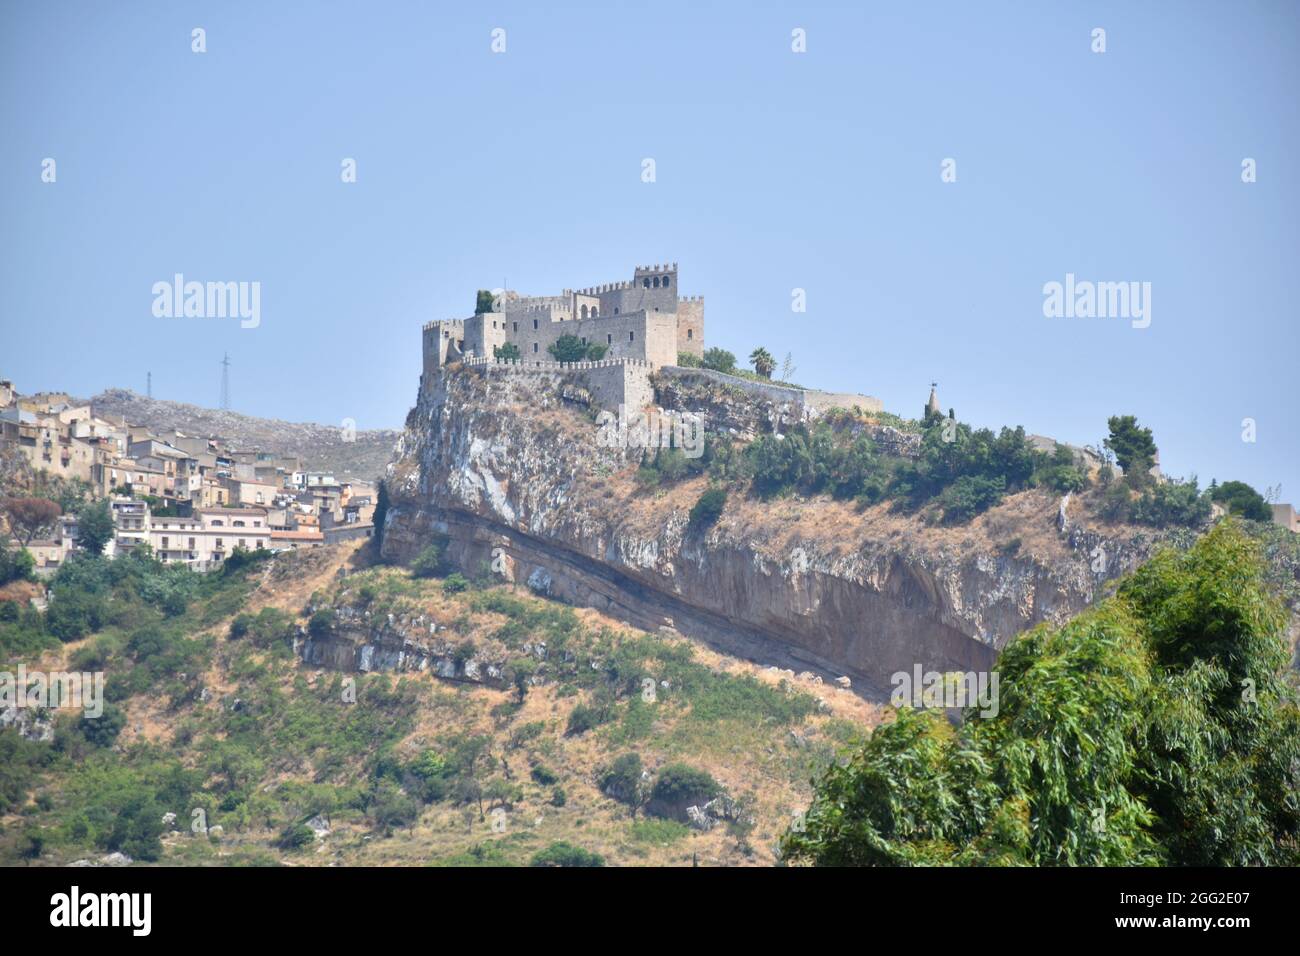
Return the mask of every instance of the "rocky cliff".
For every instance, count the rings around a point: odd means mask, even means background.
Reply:
[[[842,501],[790,498],[768,503],[733,492],[719,521],[704,533],[689,528],[688,511],[708,484],[702,476],[648,491],[634,480],[641,450],[601,446],[595,410],[579,374],[537,373],[489,377],[454,366],[427,384],[409,415],[389,475],[391,501],[383,544],[385,557],[407,561],[430,541],[446,539],[450,558],[471,574],[495,574],[571,603],[594,607],[642,627],[672,629],[765,664],[806,667],[849,676],[869,694],[887,692],[890,674],[914,669],[985,669],[1009,637],[1041,621],[1061,622],[1094,600],[1110,579],[1129,571],[1148,555],[1152,541],[1133,529],[1103,527],[1081,505],[1036,492],[1016,494],[965,527],[931,527],[884,504],[863,508]],[[677,380],[658,382],[657,399],[669,410],[702,412],[709,435],[724,432],[742,440],[790,424],[792,411],[725,388]],[[914,446],[906,432],[864,422],[883,451],[906,455]]]

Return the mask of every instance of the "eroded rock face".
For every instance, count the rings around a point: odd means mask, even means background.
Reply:
[[[925,530],[916,519],[891,516],[883,505],[862,516],[838,501],[801,501],[792,518],[756,501],[729,502],[721,520],[705,534],[688,530],[688,511],[705,482],[659,495],[639,489],[630,479],[641,450],[599,447],[594,415],[564,377],[481,377],[452,367],[431,384],[410,414],[389,477],[391,503],[382,547],[387,558],[409,561],[435,534],[450,537],[449,555],[470,573],[487,569],[553,597],[606,611],[647,629],[669,627],[763,663],[822,668],[829,676],[850,675],[854,688],[876,695],[888,690],[890,675],[921,665],[940,670],[986,669],[1009,637],[1041,621],[1061,622],[1093,601],[1109,579],[1127,572],[1147,556],[1151,545],[1139,536],[1113,540],[1085,529],[1077,520],[1057,530],[1058,499],[1035,493],[1015,497],[981,520],[983,528],[1028,528],[1042,545],[1029,552],[984,534]],[[747,437],[781,425],[779,415],[736,395],[703,396],[678,389],[659,394],[664,407],[703,412],[708,431],[723,427]],[[882,451],[908,455],[909,437],[901,433],[879,436]]]

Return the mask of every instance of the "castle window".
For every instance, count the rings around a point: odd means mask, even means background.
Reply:
[[[585,304],[581,308],[581,318],[585,320],[588,316],[588,308]]]
[[[660,281],[659,277],[654,277],[653,282],[653,287],[658,288],[660,285]]]
[[[634,331],[629,331],[629,342],[635,341],[634,337],[635,335]]]
[[[534,342],[532,348],[533,353],[537,353],[538,351],[538,343]]]
[[[518,331],[518,322],[516,321],[514,322],[513,323],[513,331],[516,332]]]
[[[599,313],[598,306],[592,306],[591,312],[592,318],[598,317]]]
[[[607,334],[607,345],[612,345],[612,334]]]
[[[537,319],[533,319],[533,327],[535,331],[539,328],[539,320]]]
[[[687,337],[688,341],[693,339],[693,329],[687,329]]]
[[[668,287],[670,283],[670,280],[668,276],[664,276],[662,279],[663,286]]]
[[[649,277],[643,278],[643,286],[646,288],[650,288],[650,281]]]
[[[615,315],[619,314],[620,309],[616,306],[614,309],[614,313]]]

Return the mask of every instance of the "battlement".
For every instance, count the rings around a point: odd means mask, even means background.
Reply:
[[[622,366],[650,370],[654,367],[649,360],[633,358],[621,358],[567,363],[555,361],[537,361],[502,359],[483,357],[473,357],[463,361],[462,366],[473,368],[498,368],[503,370],[564,372],[581,370],[611,368]]]
[[[441,319],[427,322],[422,327],[423,331],[429,331],[439,326],[458,327],[463,327],[465,320],[457,319]]]
[[[616,291],[633,289],[634,285],[633,281],[620,281],[589,287],[577,290],[575,294],[584,295],[597,295]]]
[[[676,262],[671,263],[657,264],[652,266],[648,265],[639,265],[635,267],[634,276],[639,277],[642,275],[661,274],[665,272],[677,272],[678,267]]]
[[[681,302],[693,304],[697,303],[702,305],[704,302],[704,295],[699,295],[697,296],[679,296],[677,301]]]

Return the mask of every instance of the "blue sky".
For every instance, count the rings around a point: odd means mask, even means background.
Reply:
[[[143,388],[152,370],[154,396],[215,406],[223,352],[230,352],[232,407],[254,415],[396,428],[416,396],[421,323],[470,313],[476,288],[502,285],[537,294],[627,278],[635,264],[677,260],[683,293],[706,295],[706,342],[745,355],[757,344],[793,357],[801,384],[881,396],[889,409],[915,416],[936,379],[942,404],[977,425],[1013,424],[1080,444],[1101,440],[1109,414],[1131,413],[1153,428],[1166,472],[1282,486],[1282,500],[1300,500],[1296,278],[1300,5],[1289,3],[436,4],[432,3],[8,3],[0,7],[0,222],[0,373],[25,390]],[[261,324],[153,317],[151,286],[178,273],[197,280],[261,282]],[[1152,283],[1151,322],[1043,317],[1043,286],[1066,277]],[[358,182],[341,183],[342,159],[357,160]],[[793,28],[807,30],[807,53],[790,52]],[[1241,183],[1244,157],[1257,160],[1258,182]],[[791,312],[791,289],[806,289],[807,312]],[[57,183],[40,182],[44,158],[57,160]],[[956,159],[957,182],[940,182],[940,162]],[[191,52],[192,28],[206,30],[207,53]],[[1106,53],[1092,53],[1092,28],[1106,29]],[[506,29],[506,53],[490,52],[495,27]],[[641,182],[643,158],[656,160],[657,182]],[[1257,421],[1257,441],[1242,442],[1242,421]]]

